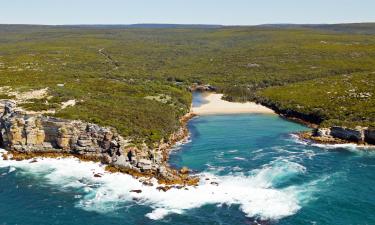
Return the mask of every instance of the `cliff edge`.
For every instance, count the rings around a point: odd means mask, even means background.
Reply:
[[[81,121],[60,119],[39,114],[29,114],[23,110],[17,107],[16,102],[12,101],[4,101],[0,103],[0,146],[10,152],[5,157],[11,159],[19,160],[37,157],[65,157],[74,156],[84,160],[99,161],[107,165],[108,171],[115,171],[124,172],[139,177],[154,177],[158,179],[159,183],[170,185],[174,184],[187,185],[196,185],[199,178],[188,176],[188,170],[178,171],[169,167],[167,161],[170,148],[177,142],[187,137],[188,132],[184,125],[166,141],[159,144],[158,148],[152,149],[144,144],[139,146],[132,144],[130,140],[126,139],[117,133],[115,129],[111,128],[98,126],[98,125]],[[183,118],[183,124],[187,118]]]

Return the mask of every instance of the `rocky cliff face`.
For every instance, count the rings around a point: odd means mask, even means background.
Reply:
[[[371,128],[363,127],[349,128],[345,127],[333,126],[334,127],[326,128],[319,128],[315,130],[309,138],[321,142],[352,142],[362,144],[368,143],[369,144],[375,144],[375,129]]]
[[[80,121],[65,120],[41,115],[29,115],[23,111],[16,108],[16,103],[9,101],[1,103],[2,108],[0,116],[0,143],[2,147],[16,154],[30,155],[57,154],[73,155],[82,158],[100,161],[108,165],[117,170],[134,174],[154,176],[167,183],[183,183],[191,181],[189,177],[181,174],[176,171],[169,168],[167,162],[168,151],[171,146],[186,135],[186,128],[181,128],[179,131],[172,135],[170,140],[165,143],[161,143],[157,149],[151,149],[144,145],[140,147],[136,147],[128,140],[119,135],[114,129],[102,127],[94,124]]]

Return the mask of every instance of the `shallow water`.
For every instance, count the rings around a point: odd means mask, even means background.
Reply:
[[[193,96],[192,107],[199,107],[204,104],[208,102],[203,96],[205,94],[201,92],[193,92]]]
[[[195,170],[202,180],[199,188],[193,188],[160,192],[153,187],[146,187],[127,175],[119,174],[106,174],[102,166],[94,163],[81,163],[74,159],[41,159],[37,163],[0,161],[0,224],[65,224],[241,224],[375,224],[375,151],[360,150],[352,145],[332,146],[316,145],[299,141],[291,133],[307,129],[303,126],[283,120],[273,115],[226,115],[197,117],[190,121],[189,126],[191,137],[188,143],[180,146],[172,153],[170,163],[176,167],[187,166]],[[93,177],[94,172],[105,174],[99,178]],[[141,189],[143,193],[129,193],[134,189]]]

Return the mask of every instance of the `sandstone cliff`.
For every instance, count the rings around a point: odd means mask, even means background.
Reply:
[[[131,141],[124,138],[113,129],[99,126],[95,124],[78,121],[67,120],[50,117],[42,115],[31,115],[16,107],[16,103],[11,101],[5,101],[0,104],[1,108],[0,113],[0,143],[2,147],[12,152],[14,156],[31,157],[49,155],[53,154],[58,155],[73,155],[83,159],[94,160],[100,161],[110,166],[110,170],[125,172],[141,176],[152,176],[157,178],[164,183],[170,183],[189,184],[196,183],[196,179],[190,177],[168,167],[167,161],[169,148],[177,141],[185,137],[187,134],[186,128],[182,127],[166,142],[160,143],[158,148],[152,149],[144,145],[136,147]]]

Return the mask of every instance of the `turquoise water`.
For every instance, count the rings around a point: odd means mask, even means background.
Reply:
[[[187,190],[173,190],[165,193],[156,191],[155,187],[144,187],[132,178],[121,174],[106,174],[99,178],[93,177],[93,173],[100,172],[104,174],[103,167],[93,163],[80,163],[74,159],[57,160],[53,159],[40,160],[36,163],[0,161],[0,224],[38,225],[43,224],[93,224],[243,224],[375,224],[375,152],[357,149],[354,145],[331,146],[317,145],[299,141],[291,134],[307,128],[271,115],[227,115],[223,116],[207,116],[194,118],[189,124],[191,135],[189,142],[176,148],[171,156],[170,163],[176,167],[187,166],[193,169],[202,179],[200,187]],[[133,189],[142,189],[142,194],[129,193]]]
[[[210,171],[223,175],[232,174],[259,175],[259,182],[270,182],[270,188],[281,189],[290,189],[295,192],[299,203],[300,209],[292,215],[272,222],[276,224],[375,224],[375,152],[356,149],[355,145],[317,145],[301,142],[295,139],[290,133],[307,129],[299,125],[281,119],[276,116],[256,115],[231,115],[229,116],[218,116],[200,117],[193,120],[189,127],[192,132],[191,142],[181,147],[180,151],[172,154],[172,165],[186,165],[198,171]],[[237,207],[233,206],[227,210],[238,219],[234,221],[246,221],[241,214],[235,212]],[[222,213],[222,209],[216,209],[214,213]]]

